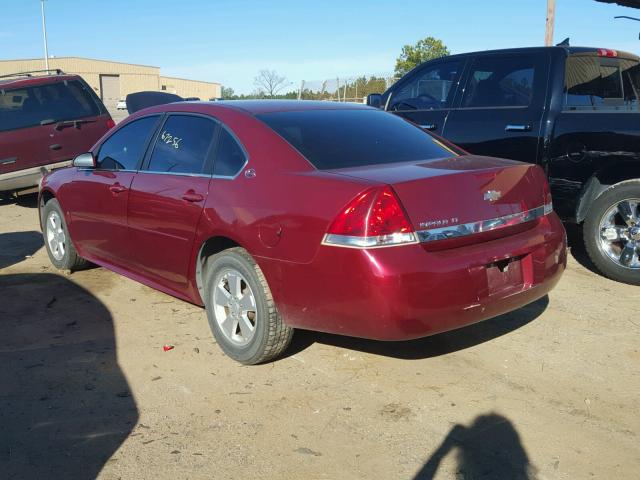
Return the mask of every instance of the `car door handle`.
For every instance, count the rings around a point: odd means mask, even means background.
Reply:
[[[517,124],[509,124],[505,126],[505,132],[526,132],[531,131],[531,125]]]
[[[59,150],[63,147],[59,144],[51,144],[53,145],[49,145],[49,149],[54,150]]]
[[[128,189],[117,182],[109,187],[109,190],[113,193],[118,194],[126,191]]]
[[[433,123],[429,124],[423,124],[419,125],[420,128],[432,131],[437,129],[437,125],[436,123]]]
[[[182,199],[188,202],[194,203],[203,201],[204,197],[200,194],[196,193],[192,190],[189,191],[182,195]]]

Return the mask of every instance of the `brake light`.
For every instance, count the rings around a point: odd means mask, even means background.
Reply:
[[[609,49],[604,49],[600,48],[602,49],[598,49],[598,56],[605,57],[617,57],[619,53],[615,50]]]
[[[110,129],[114,127],[115,125],[115,121],[113,119],[109,118],[106,123],[107,128]]]
[[[329,227],[323,243],[329,245],[367,248],[396,245],[411,243],[417,243],[413,227],[409,221],[399,200],[391,187],[387,186],[382,188],[371,188],[359,194],[344,207]]]

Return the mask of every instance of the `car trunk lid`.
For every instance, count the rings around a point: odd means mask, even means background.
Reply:
[[[422,241],[430,241],[487,232],[491,230],[501,230],[500,234],[491,237],[503,236],[513,232],[509,227],[522,229],[522,225],[544,210],[547,192],[546,179],[542,170],[538,166],[508,160],[468,155],[422,162],[412,162],[332,170],[333,173],[391,185],[402,203],[415,230],[419,232],[435,232],[442,235],[434,237],[421,234]],[[531,217],[525,215],[532,211],[537,213]],[[485,234],[475,238],[486,238]],[[470,231],[470,224],[474,224]]]

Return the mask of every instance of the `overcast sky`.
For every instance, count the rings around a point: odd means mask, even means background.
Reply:
[[[403,45],[430,35],[442,39],[453,53],[496,48],[541,45],[544,39],[546,0],[379,1],[375,0],[306,1],[192,0],[167,1],[163,0],[46,0],[46,8],[50,55],[87,57],[159,66],[163,74],[219,82],[244,94],[254,90],[253,79],[261,69],[274,69],[287,78],[295,89],[303,79],[308,81],[356,75],[391,73]],[[640,22],[612,19],[616,15],[640,16],[640,10],[598,3],[593,0],[557,0],[556,43],[570,36],[572,45],[606,47],[640,53]],[[37,58],[43,55],[40,0],[0,0],[2,4],[0,19],[0,59]]]

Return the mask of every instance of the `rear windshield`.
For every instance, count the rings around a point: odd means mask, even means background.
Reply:
[[[436,140],[419,128],[392,114],[377,110],[316,110],[269,113],[256,116],[286,140],[311,162],[319,170],[411,161],[421,161],[452,156],[454,154],[438,144]]]
[[[640,94],[640,66],[637,61],[632,59],[603,57],[575,54],[567,58],[565,78],[565,108],[572,110],[638,110]]]
[[[67,81],[44,85],[8,90],[0,90],[0,131],[12,130],[39,125],[43,122],[57,122],[101,115],[100,109],[82,83],[78,81]]]

